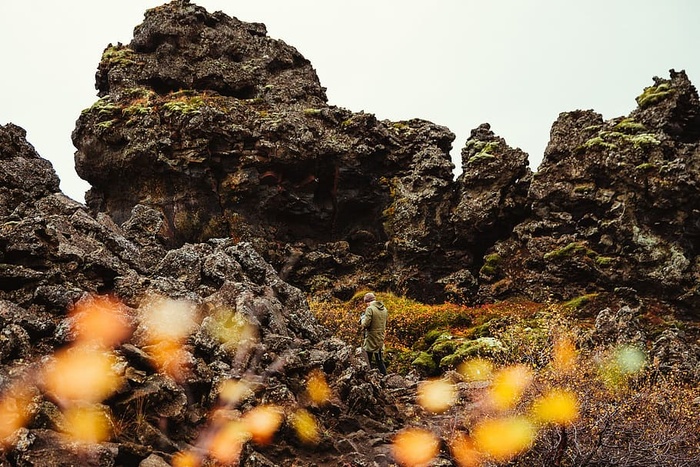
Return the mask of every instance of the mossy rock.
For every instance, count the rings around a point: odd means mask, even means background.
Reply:
[[[571,242],[565,246],[556,250],[549,252],[544,255],[544,260],[554,260],[572,257],[577,256],[595,256],[595,252],[587,247],[584,243],[580,242]]]
[[[446,330],[442,329],[432,329],[427,332],[423,338],[424,343],[426,348],[431,347],[442,335],[451,336]]]
[[[596,298],[600,294],[596,293],[592,293],[590,294],[586,294],[572,299],[565,303],[564,302],[564,306],[572,310],[575,310],[582,307]]]
[[[493,324],[493,320],[490,320],[485,323],[470,328],[469,333],[472,338],[491,337],[491,327],[494,323]]]
[[[608,142],[604,140],[603,136],[596,136],[586,141],[582,146],[582,148],[587,149],[615,149],[616,145]]]
[[[201,108],[205,105],[204,98],[197,96],[183,96],[164,103],[163,108],[167,111],[165,112],[186,114],[199,113]]]
[[[632,143],[635,148],[643,148],[648,147],[657,146],[662,143],[656,138],[656,136],[650,133],[644,133],[628,137],[630,142]]]
[[[121,108],[113,102],[110,97],[106,97],[100,99],[93,104],[90,108],[84,110],[80,113],[85,114],[92,113],[96,113],[99,119],[103,120],[101,119],[117,116],[121,114]]]
[[[456,351],[460,344],[459,340],[449,339],[437,340],[436,343],[432,345],[428,351],[428,353],[432,354],[435,360],[439,360],[443,357],[453,353]]]
[[[595,191],[596,187],[595,183],[591,182],[589,183],[584,183],[574,186],[573,191],[574,193],[579,194],[585,194],[592,193]]]
[[[656,164],[649,162],[645,162],[635,167],[636,170],[645,171],[650,171],[658,168],[657,167]]]
[[[131,48],[119,45],[117,46],[110,46],[102,53],[102,62],[106,63],[110,67],[115,65],[124,66],[135,64],[137,55]]]
[[[642,124],[635,121],[631,118],[625,118],[616,125],[615,125],[614,129],[621,132],[629,134],[632,133],[637,133],[645,131],[646,127]]]
[[[473,340],[463,341],[453,353],[444,357],[440,360],[439,367],[443,369],[455,367],[466,360],[477,357],[494,357],[503,353],[506,349],[501,341],[492,337],[482,337]]]
[[[484,256],[484,263],[479,272],[482,275],[489,276],[493,276],[498,270],[499,265],[502,261],[502,257],[498,254],[495,253]]]
[[[675,92],[668,82],[667,82],[654,86],[646,87],[641,95],[636,98],[636,101],[640,108],[644,108],[659,102],[665,99]]]
[[[469,165],[484,161],[488,161],[496,159],[494,158],[496,157],[492,155],[487,153],[478,153],[468,159],[467,164]]]
[[[438,366],[430,353],[423,351],[418,354],[411,364],[419,373],[425,376],[431,376],[436,374],[438,370]]]

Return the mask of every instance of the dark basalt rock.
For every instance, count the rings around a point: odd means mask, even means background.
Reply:
[[[247,444],[241,456],[243,465],[289,465],[295,461],[327,465],[388,465],[390,437],[419,411],[414,402],[416,381],[395,375],[382,381],[349,345],[330,336],[309,311],[305,294],[347,299],[363,287],[394,291],[427,301],[452,300],[475,304],[521,297],[544,302],[601,296],[601,303],[584,311],[596,319],[590,342],[602,346],[646,342],[656,370],[698,381],[696,330],[641,328],[639,316],[659,310],[687,320],[697,319],[700,221],[698,178],[700,171],[700,100],[686,73],[671,71],[669,79],[659,78],[637,98],[638,108],[628,116],[605,121],[591,109],[562,113],[553,127],[540,171],[531,174],[525,152],[511,147],[485,124],[474,129],[462,152],[462,174],[454,181],[449,153],[454,136],[448,129],[420,119],[394,123],[329,105],[312,65],[294,48],[267,37],[265,27],[208,11],[182,0],[149,10],[130,44],[107,47],[96,75],[100,100],[81,114],[74,132],[77,171],[92,184],[85,206],[62,195],[52,165],[35,153],[22,129],[12,124],[0,127],[0,390],[19,380],[33,388],[38,370],[48,357],[76,339],[67,310],[102,293],[119,297],[135,329],[132,338],[115,349],[124,385],[100,406],[118,420],[132,420],[149,407],[133,430],[124,430],[114,441],[79,451],[58,434],[65,423],[59,402],[34,386],[27,409],[32,423],[19,431],[11,452],[0,452],[1,465],[163,465],[196,440],[216,403],[222,381],[245,378],[255,388],[255,397],[241,401],[241,413],[260,401],[292,409],[304,405],[304,380],[314,369],[326,375],[336,397],[326,406],[310,408],[328,432],[313,450],[300,445],[289,426],[282,428],[269,448]],[[156,371],[137,311],[153,295],[184,301],[199,317],[183,348],[189,371],[183,382]],[[225,310],[234,310],[251,328],[251,343],[235,350],[213,334]],[[455,425],[448,415],[429,419],[439,432]]]
[[[624,287],[694,306],[697,302],[697,241],[700,230],[700,209],[697,203],[699,117],[697,92],[684,73],[672,71],[670,79],[657,78],[637,99],[639,107],[628,116],[605,121],[596,112],[578,110],[561,114],[552,127],[551,140],[537,174],[531,175],[526,154],[491,132],[488,123],[474,129],[462,152],[462,174],[454,181],[449,153],[454,136],[448,129],[420,120],[389,122],[328,105],[312,66],[292,47],[267,37],[263,25],[245,23],[220,13],[210,13],[187,2],[174,2],[149,11],[130,44],[107,48],[98,69],[97,84],[102,99],[81,115],[74,133],[77,172],[93,185],[86,199],[93,213],[105,212],[119,224],[127,220],[136,205],[148,206],[161,214],[163,222],[158,233],[170,248],[218,237],[248,241],[289,282],[317,295],[346,299],[361,287],[390,290],[426,301],[449,300],[472,303],[520,295],[539,300],[571,298],[581,294]]]
[[[658,79],[637,98],[639,107],[628,116],[605,121],[593,111],[576,111],[561,114],[553,126],[543,162],[532,180],[528,193],[532,214],[515,228],[512,237],[493,246],[492,255],[498,258],[498,273],[481,276],[480,295],[490,299],[521,294],[539,300],[562,300],[589,293],[624,287],[636,290],[638,294],[671,300],[696,309],[699,297],[697,291],[700,205],[697,197],[700,177],[700,150],[698,134],[700,127],[698,94],[684,72],[671,71],[671,79]]]
[[[31,424],[17,432],[9,456],[16,465],[136,465],[143,459],[170,461],[173,454],[195,442],[219,398],[220,382],[241,379],[254,385],[256,398],[247,401],[239,410],[250,409],[257,400],[291,409],[300,404],[306,377],[314,370],[323,372],[337,395],[328,409],[316,408],[320,421],[338,416],[351,417],[362,431],[377,433],[376,417],[388,423],[384,437],[403,424],[403,416],[392,396],[380,390],[381,381],[347,344],[332,337],[314,320],[303,292],[281,280],[275,270],[247,243],[222,238],[168,249],[161,234],[163,218],[159,211],[138,204],[120,226],[102,212],[93,218],[86,207],[58,193],[58,180],[50,164],[32,150],[20,128],[9,125],[0,128],[2,162],[0,172],[15,209],[4,209],[0,216],[0,324],[3,330],[0,342],[0,388],[3,392],[17,383],[34,391],[28,415]],[[120,298],[136,327],[131,339],[115,348],[122,385],[101,407],[116,421],[134,424],[116,435],[113,442],[81,447],[62,436],[65,420],[58,404],[42,387],[36,375],[49,356],[75,340],[74,318],[65,316],[68,310],[105,292]],[[194,329],[182,348],[187,362],[186,382],[156,371],[136,312],[153,294],[186,303],[200,314]],[[273,448],[262,453],[248,448],[242,459],[268,458],[273,466],[309,453],[297,443],[294,432],[281,432]],[[225,310],[232,310],[251,327],[251,343],[236,349],[214,336]],[[366,463],[383,453],[387,443],[374,449],[369,438],[356,442],[360,453],[344,453],[336,445],[342,437],[330,437],[325,441],[336,462],[347,455]],[[350,394],[355,387],[363,387],[368,397],[360,400]]]
[[[478,162],[480,176],[468,175],[454,184],[449,153],[454,136],[448,129],[418,119],[402,122],[378,121],[374,116],[329,106],[312,66],[294,48],[266,36],[264,25],[245,23],[218,12],[213,14],[187,2],[177,1],[148,11],[130,44],[107,47],[96,75],[100,100],[82,114],[73,133],[77,172],[92,184],[86,200],[93,213],[106,212],[119,224],[128,219],[134,206],[146,205],[160,212],[164,220],[160,233],[171,247],[222,236],[250,242],[290,282],[306,289],[344,297],[350,287],[368,286],[386,288],[431,300],[445,298],[445,289],[456,290],[452,274],[474,276],[485,245],[505,236],[526,210],[523,197],[529,174],[525,153],[508,148],[502,139],[490,162]],[[489,188],[501,193],[484,202],[483,193]],[[505,184],[517,180],[512,188]]]

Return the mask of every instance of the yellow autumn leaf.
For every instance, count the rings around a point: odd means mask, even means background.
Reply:
[[[300,441],[307,444],[317,444],[320,440],[320,431],[315,417],[307,411],[303,409],[299,409],[292,415],[291,420],[292,425]]]
[[[257,328],[251,324],[246,316],[226,307],[217,305],[211,306],[207,317],[203,320],[202,325],[206,331],[220,342],[224,348],[230,351],[235,351],[241,346],[249,346],[254,344],[258,339]]]
[[[576,395],[570,391],[559,389],[552,389],[546,394],[539,398],[534,402],[532,411],[534,419],[542,423],[550,423],[562,425],[567,425],[576,421],[579,416],[579,404]]]
[[[532,380],[532,372],[526,367],[521,365],[514,366],[503,368],[494,375],[494,379],[491,387],[488,392],[488,399],[492,406],[499,410],[507,410],[512,408],[520,399],[524,390],[525,390]]]
[[[534,440],[536,431],[532,423],[524,417],[520,416],[481,420],[474,428],[472,432],[472,438],[477,449],[498,462],[506,462],[530,447]]]
[[[318,370],[313,370],[309,376],[306,389],[308,395],[312,402],[318,405],[322,405],[328,402],[333,394],[330,387],[328,384],[324,374]]]
[[[493,370],[493,364],[487,360],[479,358],[466,360],[457,367],[458,372],[462,375],[469,381],[483,381],[488,379],[491,377]]]
[[[111,422],[106,412],[99,407],[91,406],[85,407],[71,407],[64,412],[65,424],[65,434],[73,441],[87,443],[99,443],[109,439],[111,432]]]

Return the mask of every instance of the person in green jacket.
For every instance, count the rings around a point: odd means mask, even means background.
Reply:
[[[367,354],[369,360],[370,366],[378,368],[382,375],[386,375],[387,371],[383,359],[383,351],[388,311],[384,304],[380,301],[378,301],[373,293],[370,292],[364,295],[364,302],[367,306],[360,320],[360,326],[364,333],[363,349]]]

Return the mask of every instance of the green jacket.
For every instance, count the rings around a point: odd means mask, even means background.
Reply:
[[[360,323],[361,327],[364,331],[364,340],[362,348],[368,352],[375,352],[383,350],[385,336],[388,311],[382,302],[374,300],[370,303],[363,314]]]

